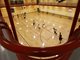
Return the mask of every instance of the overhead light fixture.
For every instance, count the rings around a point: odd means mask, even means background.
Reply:
[[[60,29],[62,26],[59,26]]]
[[[55,26],[55,24],[52,25]]]
[[[27,19],[26,22],[28,22]]]
[[[54,39],[54,36],[52,36],[52,39]]]
[[[18,24],[19,24],[19,22],[15,23]]]
[[[22,28],[19,28],[19,30],[22,30]]]
[[[33,38],[35,39],[36,37],[34,34]]]
[[[46,46],[45,45],[44,41],[42,44],[42,47]]]

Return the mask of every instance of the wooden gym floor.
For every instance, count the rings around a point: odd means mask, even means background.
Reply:
[[[57,15],[44,13],[39,13],[36,12],[32,13],[27,13],[26,16],[25,20],[23,15],[22,14],[18,16],[20,17],[17,16],[17,15],[13,17],[17,33],[19,41],[22,45],[34,47],[48,47],[60,45],[65,43],[68,41],[68,38],[71,26],[73,20],[67,17],[65,17]],[[63,38],[61,42],[61,44],[60,44],[59,37],[59,33],[61,32]],[[9,25],[10,26],[9,20],[7,16],[5,19],[5,20]],[[54,29],[52,28],[58,29],[56,30],[57,34],[54,33]],[[77,25],[78,26],[80,22],[78,22]],[[32,24],[35,23],[34,25]]]

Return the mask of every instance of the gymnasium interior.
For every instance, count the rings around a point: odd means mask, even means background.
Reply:
[[[80,25],[80,13],[79,15],[80,10],[79,5],[80,7],[80,0],[0,0],[0,60],[79,60],[80,58]]]

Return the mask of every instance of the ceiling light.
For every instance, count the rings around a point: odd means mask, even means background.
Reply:
[[[42,47],[44,47],[45,43],[42,43]]]
[[[19,22],[16,23],[19,24]]]
[[[36,37],[34,34],[33,38],[35,39]]]
[[[55,24],[52,25],[55,26]]]
[[[26,22],[28,22],[27,19]]]
[[[54,36],[52,36],[52,39],[54,39]]]
[[[22,28],[19,28],[19,30],[22,30]]]
[[[58,27],[61,28],[61,26]]]

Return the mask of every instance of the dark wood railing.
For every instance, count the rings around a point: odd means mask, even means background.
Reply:
[[[8,26],[7,23],[3,22],[2,23],[3,19],[0,15],[0,44],[7,49],[11,51],[16,53],[19,60],[54,60],[58,59],[59,60],[68,60],[68,59],[71,54],[73,50],[79,47],[80,47],[80,25],[79,28],[76,29],[69,38],[69,41],[68,42],[64,44],[59,46],[49,47],[42,48],[38,47],[30,47],[21,45],[16,39],[15,41],[15,38],[12,32]],[[58,56],[53,58],[47,59],[42,59],[32,58],[35,57],[40,57],[38,58],[42,57],[46,58],[44,57],[56,56],[57,54]],[[3,30],[5,30],[7,35],[8,35],[8,39],[7,39]],[[79,0],[79,4],[80,2],[80,0]],[[40,5],[42,4],[41,2]],[[4,0],[6,1],[8,0]],[[31,56],[33,57],[30,57]]]

